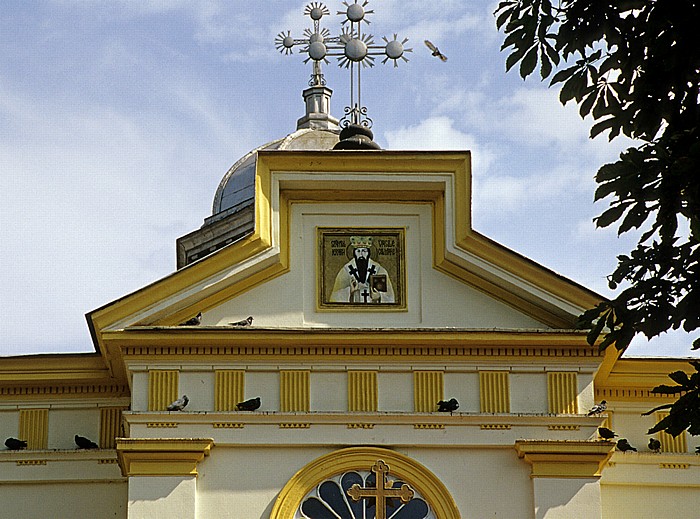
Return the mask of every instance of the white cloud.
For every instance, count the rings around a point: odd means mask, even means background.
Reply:
[[[495,155],[488,147],[477,142],[474,136],[460,131],[454,127],[454,121],[445,115],[426,119],[414,126],[398,128],[398,130],[385,132],[384,137],[387,143],[387,147],[391,149],[412,150],[458,150],[463,151],[468,150],[472,152],[472,169],[483,171],[488,171]]]

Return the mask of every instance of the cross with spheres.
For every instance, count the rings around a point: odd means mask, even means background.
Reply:
[[[313,29],[304,29],[304,38],[298,39],[292,37],[290,31],[280,33],[275,40],[276,47],[281,53],[292,54],[294,46],[301,46],[298,52],[308,54],[304,62],[313,61],[313,71],[309,85],[325,85],[320,62],[329,63],[327,57],[334,56],[338,58],[338,65],[349,69],[351,74],[350,91],[350,106],[344,107],[345,115],[341,120],[341,126],[346,127],[352,124],[368,128],[372,127],[372,121],[367,115],[367,108],[361,104],[361,69],[374,66],[375,57],[384,56],[382,63],[392,60],[396,67],[399,60],[408,61],[404,54],[413,50],[404,47],[407,39],[399,40],[398,35],[394,34],[392,40],[382,36],[383,45],[376,45],[373,35],[362,32],[362,23],[370,25],[366,15],[373,14],[373,10],[367,10],[368,0],[361,3],[357,0],[352,3],[343,0],[345,10],[336,12],[346,18],[341,22],[342,30],[338,36],[332,36],[328,29],[319,27],[322,16],[331,14],[328,8],[320,2],[311,2],[304,11],[313,21]]]

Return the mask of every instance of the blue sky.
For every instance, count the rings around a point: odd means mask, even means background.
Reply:
[[[3,286],[0,355],[92,351],[84,314],[174,271],[176,238],[198,228],[209,214],[216,187],[228,168],[248,150],[292,132],[304,110],[301,95],[312,69],[299,54],[284,56],[275,49],[274,36],[287,29],[299,38],[312,21],[302,13],[310,1],[274,0],[243,2],[232,0],[5,0],[0,11],[0,169],[4,185],[0,195],[0,281]],[[397,68],[380,64],[363,72],[363,100],[374,123],[375,140],[386,149],[472,150],[473,158],[473,228],[574,281],[610,296],[604,277],[614,269],[616,255],[630,250],[634,237],[618,238],[612,229],[596,230],[591,219],[606,207],[592,204],[596,168],[614,159],[630,142],[588,138],[589,121],[581,121],[574,105],[560,106],[556,92],[534,78],[524,83],[515,71],[506,74],[494,17],[495,2],[454,0],[372,0],[365,8],[374,10],[365,29],[378,40],[398,34],[413,51]],[[690,337],[675,333],[650,343],[636,342],[629,354],[689,356]],[[338,118],[349,101],[349,73],[333,62],[323,68],[329,87],[333,89],[332,111]],[[334,34],[340,30],[342,1],[327,0],[331,14],[320,22]],[[445,64],[430,55],[422,40],[431,39],[449,57]]]

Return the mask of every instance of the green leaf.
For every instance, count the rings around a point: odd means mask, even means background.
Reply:
[[[605,323],[605,319],[601,316],[596,323],[591,329],[587,335],[586,341],[589,345],[593,346],[600,335],[604,327]]]
[[[615,118],[611,117],[599,122],[593,125],[590,132],[590,137],[593,138],[599,134],[607,129],[612,128],[615,123]]]
[[[690,386],[690,381],[688,375],[684,371],[678,370],[668,375],[672,380],[682,386]]]
[[[671,408],[673,404],[664,404],[660,406],[658,406],[644,413],[642,413],[642,416],[648,416],[658,411],[667,409]]]
[[[538,50],[536,45],[533,45],[527,52],[522,60],[520,67],[520,76],[524,79],[533,72],[535,67],[537,63]]]
[[[594,219],[597,227],[606,227],[610,225],[619,219],[627,208],[627,205],[620,204],[612,207],[604,212],[598,217]]]

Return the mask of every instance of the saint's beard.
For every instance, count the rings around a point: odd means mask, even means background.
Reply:
[[[367,270],[368,266],[369,258],[365,257],[356,257],[355,261],[358,273],[358,278],[361,283],[365,283],[366,281]]]

